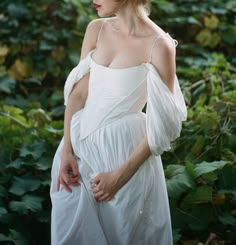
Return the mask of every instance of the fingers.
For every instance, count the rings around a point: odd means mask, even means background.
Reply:
[[[98,199],[104,195],[104,192],[102,191],[100,191],[95,194],[94,195],[95,199]]]
[[[69,185],[65,183],[65,182],[61,177],[60,181],[61,183],[67,191],[71,193],[72,191],[72,190],[69,186]]]
[[[100,191],[95,194],[94,195],[95,199],[98,201],[104,201],[110,197],[110,194],[109,193],[105,193],[102,191]]]
[[[79,175],[78,166],[76,162],[71,164],[72,174],[73,176],[77,176],[78,178]]]
[[[101,191],[99,186],[96,184],[92,183],[92,190],[94,194],[95,194]]]
[[[104,201],[111,201],[114,197],[115,196],[110,196]]]
[[[94,178],[92,179],[92,183],[96,184],[97,186],[101,180],[101,178],[100,174],[98,175]]]
[[[58,176],[57,185],[57,191],[61,190],[60,189],[60,185],[62,184],[65,188],[67,191],[72,192],[72,190],[69,186],[69,185],[76,186],[80,186],[79,179],[79,177],[78,176],[72,177],[71,176],[69,173],[62,173],[62,174]]]
[[[92,192],[93,190],[94,197],[96,200],[97,201],[109,201],[113,199],[114,197],[113,195],[107,192],[104,191],[104,189],[103,191],[99,185],[95,185],[94,183],[91,184],[94,184],[94,187],[92,187]]]
[[[104,194],[98,197],[96,197],[96,200],[100,202],[101,201],[110,201],[115,197],[113,196],[108,193],[107,193],[105,194]]]
[[[78,176],[76,177],[74,177],[70,178],[68,182],[66,183],[74,186],[79,186],[80,184]]]
[[[106,199],[111,195],[107,193],[101,196],[96,200],[100,201],[106,201]]]

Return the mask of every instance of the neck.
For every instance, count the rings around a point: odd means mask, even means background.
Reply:
[[[122,8],[116,13],[117,20],[115,24],[114,22],[114,28],[122,32],[126,35],[131,36],[136,35],[140,29],[140,24],[146,20],[148,19],[146,12],[143,6],[138,6],[136,10],[133,9],[135,8],[131,5],[129,5]]]

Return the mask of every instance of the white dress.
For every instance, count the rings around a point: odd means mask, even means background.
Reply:
[[[144,63],[139,66],[121,69],[108,68],[95,62],[92,57],[93,49],[71,72],[67,79],[64,92],[66,104],[73,85],[90,71],[89,92],[84,108],[73,115],[71,123],[71,140],[74,152],[78,159],[78,165],[81,176],[81,186],[72,188],[72,193],[67,192],[62,186],[57,193],[56,184],[60,166],[60,159],[63,142],[63,138],[55,154],[52,169],[52,179],[50,192],[52,203],[51,228],[51,237],[52,245],[173,245],[172,237],[170,213],[164,173],[160,155],[165,151],[170,149],[170,143],[180,135],[182,121],[186,119],[186,106],[176,77],[174,93],[173,95],[163,82],[154,66],[150,63]],[[114,170],[127,160],[146,134],[152,154],[142,165],[129,182],[118,191],[114,199],[108,202],[96,202],[91,191],[90,179],[99,173]],[[147,102],[146,114],[141,111]]]

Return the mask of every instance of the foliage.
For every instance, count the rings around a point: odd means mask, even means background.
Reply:
[[[165,170],[172,215],[172,222],[177,241],[182,236],[186,238],[196,237],[197,240],[204,241],[210,233],[216,233],[221,240],[235,240],[236,222],[233,213],[235,216],[236,184],[234,176],[236,173],[236,137],[236,113],[235,109],[236,99],[236,75],[234,69],[222,54],[213,53],[210,57],[202,58],[202,62],[198,63],[189,57],[189,61],[194,66],[202,70],[199,81],[189,84],[187,80],[182,81],[185,85],[186,97],[189,102],[188,119],[184,125],[182,135],[175,146],[175,150],[171,153],[164,155],[164,162],[169,162]],[[185,71],[180,68],[179,73],[185,75]]]
[[[50,239],[50,210],[51,206],[49,196],[50,174],[51,163],[55,149],[63,133],[62,129],[63,121],[52,121],[49,115],[42,109],[35,111],[31,110],[25,113],[20,109],[14,106],[0,105],[0,130],[1,146],[0,157],[1,161],[0,170],[0,241],[10,241],[16,244],[43,244]],[[38,230],[44,233],[44,236],[38,236]],[[37,236],[37,243],[35,240]],[[33,117],[31,116],[33,111]]]
[[[224,0],[203,1],[193,0],[187,1],[183,0],[173,1],[167,1],[165,0],[159,1],[153,0],[153,7],[152,16],[160,26],[177,37],[180,44],[179,47],[179,57],[182,61],[186,56],[200,56],[205,53],[209,55],[209,52],[216,51],[220,51],[227,55],[228,60],[235,65],[235,49],[234,47],[236,43],[236,27],[235,29],[236,20],[235,16],[236,10],[236,6],[235,1],[231,0],[223,1]]]
[[[0,117],[0,244],[50,244],[50,211],[51,207],[49,193],[51,163],[55,151],[63,132],[63,95],[62,91],[65,79],[72,67],[78,62],[81,43],[87,23],[96,16],[90,5],[91,0],[36,1],[28,0],[10,1],[2,0],[0,6]],[[235,113],[236,97],[235,51],[236,37],[236,8],[235,1],[182,1],[153,0],[151,18],[165,30],[178,40],[177,57],[177,71],[188,106],[188,120],[184,123],[181,137],[173,145],[173,152],[165,153],[163,157],[172,217],[174,241],[178,244],[185,244],[185,240],[191,240],[193,244],[206,241],[210,233],[215,233],[218,240],[236,242],[236,226],[235,222],[236,208],[236,183],[235,179],[236,169],[236,131]],[[38,235],[39,229],[45,236]]]

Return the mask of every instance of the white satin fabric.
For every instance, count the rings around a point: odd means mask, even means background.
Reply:
[[[182,121],[186,119],[186,106],[176,77],[174,93],[173,95],[163,82],[154,66],[149,63],[144,63],[139,66],[121,69],[113,69],[98,64],[93,60],[92,55],[95,50],[92,50],[71,72],[68,77],[64,88],[65,106],[68,102],[68,97],[75,83],[79,81],[84,75],[90,72],[89,89],[88,97],[84,108],[73,115],[71,123],[71,140],[74,152],[78,159],[78,165],[81,176],[81,187],[72,187],[72,193],[67,192],[62,186],[57,193],[56,184],[60,166],[60,159],[63,142],[63,138],[55,155],[52,168],[52,179],[50,192],[52,203],[52,218],[51,229],[52,245],[173,245],[171,223],[166,185],[160,154],[170,149],[170,143],[180,135]],[[130,154],[135,150],[146,134],[152,154],[144,163],[128,183],[118,192],[113,200],[108,202],[96,202],[91,191],[90,179],[100,173],[116,169],[129,158]],[[146,114],[141,111],[147,101],[147,107]]]

